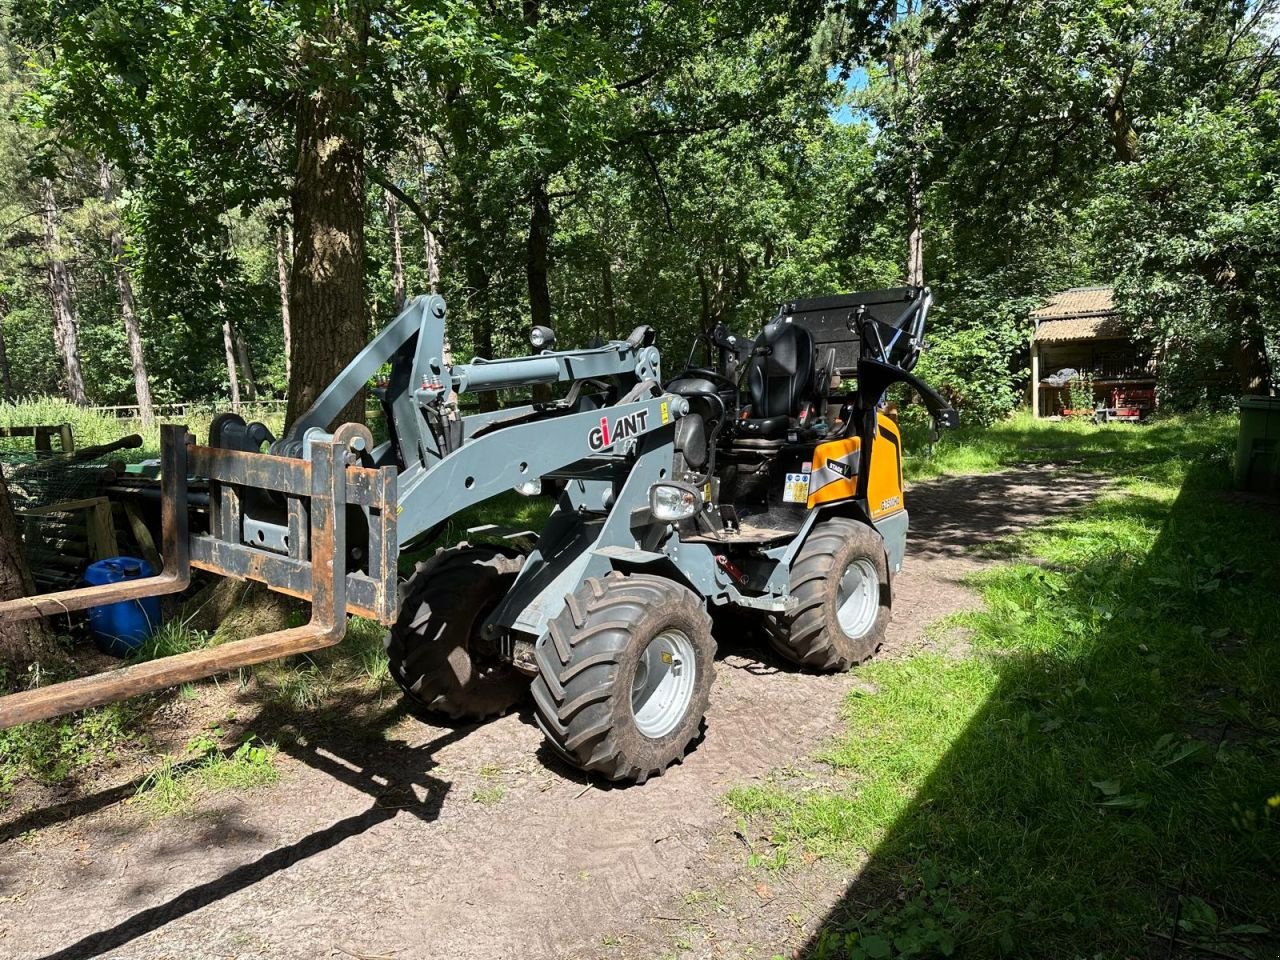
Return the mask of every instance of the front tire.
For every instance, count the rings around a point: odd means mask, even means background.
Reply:
[[[418,567],[406,587],[398,618],[386,639],[390,673],[412,705],[454,720],[481,721],[504,713],[521,699],[528,682],[479,632],[485,619],[513,584],[525,558],[511,557],[491,547],[465,545],[442,551]]]
[[[800,602],[794,613],[768,616],[764,629],[772,647],[789,661],[819,672],[842,672],[871,658],[881,646],[892,614],[888,564],[883,539],[871,526],[843,517],[831,517],[816,524],[792,565],[790,591]]]
[[[704,601],[689,589],[661,576],[613,574],[605,578],[589,578],[567,601],[535,648],[539,671],[532,688],[538,722],[552,747],[575,766],[611,779],[641,783],[682,759],[692,743],[702,735],[714,672],[715,643]]]

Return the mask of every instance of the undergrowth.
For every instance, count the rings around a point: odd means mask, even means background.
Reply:
[[[112,761],[137,735],[137,719],[142,707],[136,701],[110,705],[73,716],[0,730],[0,810],[4,806],[16,783],[21,777],[29,777],[38,783],[51,786],[61,784],[92,765]]]
[[[112,456],[127,461],[135,461],[160,456],[160,426],[144,427],[138,419],[118,417],[75,405],[63,399],[48,397],[0,403],[0,426],[25,426],[71,424],[77,449],[109,443],[131,434],[139,434],[143,439],[143,447],[121,451]],[[201,443],[207,442],[209,428],[215,415],[228,406],[209,405],[191,410],[184,418],[165,417],[163,422],[182,422]],[[241,414],[247,420],[259,420],[278,432],[283,422],[283,412],[274,407],[257,407],[248,403],[241,406]]]

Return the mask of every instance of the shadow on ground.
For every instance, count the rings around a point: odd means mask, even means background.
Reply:
[[[253,722],[258,728],[282,733],[282,752],[369,796],[368,809],[338,820],[291,843],[274,848],[261,857],[137,913],[107,929],[98,930],[46,956],[43,960],[88,960],[114,951],[183,917],[219,901],[363,833],[403,812],[429,823],[438,818],[451,784],[431,775],[436,751],[467,736],[475,727],[458,727],[417,748],[385,741],[380,736],[405,716],[401,705],[382,711],[370,720],[353,721],[340,710],[298,711],[273,702],[265,704]],[[36,811],[6,828],[6,835],[87,814],[132,795],[140,784],[132,782],[51,809]]]
[[[1022,532],[1050,518],[1077,512],[1097,496],[1100,483],[1096,477],[1071,473],[1052,464],[1027,464],[996,474],[947,478],[944,482],[913,488],[907,495],[911,526],[908,549],[912,559],[934,559],[960,556]]]
[[[978,956],[1276,958],[1280,947],[1280,640],[1275,625],[1280,616],[1280,513],[1230,501],[1224,463],[1203,462],[1191,469],[1174,502],[1138,495],[1101,502],[1087,513],[1096,545],[1067,569],[1016,565],[994,571],[1004,609],[977,615],[987,642],[969,662],[934,665],[938,671],[965,671],[991,691],[874,849],[856,879],[798,955],[811,958]],[[986,477],[972,480],[973,511],[940,521],[928,549],[944,555],[1001,535],[1006,519],[1031,506],[1017,490]],[[857,819],[866,788],[855,765],[841,815]],[[1150,549],[1125,549],[1127,539],[1159,530]],[[947,715],[948,681],[938,680],[937,717]],[[857,698],[850,733],[858,735]]]

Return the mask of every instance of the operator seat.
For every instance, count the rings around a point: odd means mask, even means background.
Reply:
[[[751,399],[748,415],[737,422],[739,436],[763,439],[781,439],[800,413],[804,401],[812,396],[815,367],[815,346],[810,332],[787,318],[774,321],[766,325],[754,344],[748,372],[748,387]]]

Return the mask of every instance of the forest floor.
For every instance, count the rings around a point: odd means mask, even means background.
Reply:
[[[0,953],[17,958],[355,957],[360,958],[613,958],[927,955],[929,931],[964,937],[967,919],[937,883],[925,878],[925,899],[880,885],[895,915],[868,913],[882,853],[914,875],[922,866],[899,855],[937,839],[902,828],[917,821],[906,802],[929,791],[910,765],[938,766],[941,755],[964,746],[964,726],[994,692],[977,684],[932,686],[915,674],[944,677],[989,662],[986,616],[1008,623],[1027,619],[981,579],[999,575],[1039,531],[1061,529],[1133,493],[1112,491],[1124,463],[1158,473],[1170,456],[1192,455],[1204,438],[1170,452],[1176,436],[1064,431],[1043,447],[1025,431],[940,451],[941,469],[978,472],[1029,457],[1045,461],[982,476],[948,477],[912,486],[909,558],[895,585],[894,621],[876,664],[844,676],[806,676],[774,660],[755,637],[723,638],[706,738],[683,764],[641,787],[612,788],[585,779],[550,756],[527,710],[479,727],[439,728],[408,715],[370,665],[371,638],[357,636],[345,672],[323,661],[314,670],[337,680],[294,683],[272,674],[185,689],[148,705],[145,718],[115,714],[100,724],[146,734],[120,733],[114,755],[77,766],[75,737],[60,736],[70,770],[10,783],[8,807],[0,811]],[[881,768],[850,753],[848,722],[865,701],[886,703],[908,726],[862,737],[899,766],[890,804],[876,800]],[[1099,778],[1099,798],[1120,808],[1136,787]],[[1180,742],[1165,745],[1170,766],[1191,757]],[[937,731],[936,743],[920,749],[917,727]],[[1028,564],[1040,576],[1062,560],[1050,557]],[[877,916],[890,937],[862,933]]]

